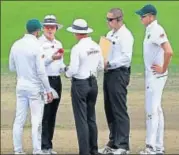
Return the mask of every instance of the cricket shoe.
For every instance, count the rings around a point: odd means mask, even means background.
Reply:
[[[113,153],[114,154],[122,155],[127,154],[129,154],[129,151],[125,149],[119,148],[120,149],[116,149]]]
[[[155,150],[153,149],[154,148],[149,145],[146,145],[146,148],[144,150],[140,151],[140,155],[151,154],[156,154]]]
[[[52,154],[50,152],[46,152],[42,150],[34,152],[33,151],[33,155],[37,155],[46,154]]]
[[[52,154],[57,154],[57,152],[51,149],[49,149],[49,152]]]
[[[13,154],[27,154],[23,151],[19,151],[21,152],[16,152]]]
[[[156,155],[164,155],[165,153],[165,151],[163,150],[156,150]]]
[[[101,154],[113,154],[113,152],[117,149],[114,149],[108,146],[103,147],[105,148],[99,149],[98,148],[98,153]]]

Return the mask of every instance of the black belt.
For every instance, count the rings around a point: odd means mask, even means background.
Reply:
[[[48,76],[48,78],[53,80],[58,79],[60,79],[60,76]]]
[[[131,67],[128,67],[123,66],[113,69],[109,69],[105,72],[110,72],[123,71],[129,71],[130,72],[131,71]]]
[[[93,78],[96,79],[96,77],[95,76],[91,76],[89,77],[84,79],[80,79],[72,77],[72,81],[88,81]]]
[[[88,81],[89,79],[90,78],[82,79],[78,79],[73,77],[72,80],[73,81]]]
[[[96,81],[96,77],[95,76],[91,76],[85,79],[78,79],[73,77],[72,80],[72,84],[74,81],[74,84],[76,80],[76,82],[78,81],[81,82],[79,81],[84,82],[86,83],[87,81],[87,84],[88,82],[91,87],[92,87],[94,83],[96,86],[96,82],[94,81]],[[85,82],[85,81],[86,81],[86,82]]]

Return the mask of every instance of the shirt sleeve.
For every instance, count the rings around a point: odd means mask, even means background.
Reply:
[[[73,47],[71,51],[70,62],[70,64],[68,70],[66,72],[66,76],[70,78],[74,76],[76,73],[77,75],[77,73],[79,69],[79,63],[80,65],[79,60],[79,49],[75,47]]]
[[[13,52],[14,48],[12,47],[10,52],[9,59],[9,70],[12,71],[16,71],[16,68],[14,59]]]
[[[42,41],[44,40],[39,40],[39,43],[41,48],[40,49],[41,56],[43,59],[46,67],[47,66],[49,65],[53,62],[52,55],[46,54],[49,53],[45,50],[48,46],[48,49],[50,45],[45,45],[47,44]]]
[[[47,66],[53,62],[52,56],[48,56],[47,58],[46,56],[44,60],[45,66]]]
[[[43,59],[40,53],[40,51],[37,51],[36,56],[35,54],[36,58],[36,62],[37,76],[39,76],[40,79],[44,88],[47,93],[51,92],[51,90],[47,75],[45,69],[45,67]]]
[[[51,64],[53,62],[52,55],[47,55],[42,47],[40,51],[42,52],[40,52],[41,54],[42,59],[43,58],[45,66],[47,66]]]
[[[152,36],[151,37],[152,43],[157,44],[159,47],[162,43],[167,42],[168,42],[168,39],[166,34],[163,28],[161,27],[157,27],[159,28],[155,29],[155,31],[154,31]]]
[[[128,35],[128,37],[125,36],[126,38],[120,40],[120,44],[119,48],[121,49],[119,49],[121,52],[121,56],[119,57],[115,57],[114,59],[110,60],[109,64],[112,66],[115,66],[117,64],[119,66],[124,66],[129,67],[127,66],[131,63],[133,50],[134,39],[132,35]]]

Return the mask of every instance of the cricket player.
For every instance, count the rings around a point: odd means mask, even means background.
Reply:
[[[71,51],[70,62],[68,69],[65,74],[67,78],[72,78],[72,85],[71,90],[72,104],[74,115],[77,133],[78,142],[79,146],[79,155],[94,155],[98,153],[98,149],[97,138],[98,134],[97,129],[95,109],[96,102],[98,91],[98,87],[96,78],[98,69],[104,69],[104,64],[102,54],[100,47],[97,43],[93,41],[91,37],[88,36],[88,34],[93,32],[93,29],[89,28],[87,22],[83,19],[77,19],[73,22],[72,26],[67,28],[67,31],[72,32],[75,36],[78,41],[77,45],[74,45]]]
[[[146,149],[140,152],[142,154],[164,154],[164,144],[163,140],[164,136],[164,120],[163,111],[161,105],[162,94],[165,84],[167,80],[168,72],[168,66],[170,62],[173,52],[164,29],[158,22],[156,18],[157,12],[156,8],[152,5],[148,4],[141,9],[135,12],[140,16],[142,24],[146,27],[145,37],[143,44],[143,52],[145,68],[145,100],[146,122]]]
[[[43,93],[45,88],[47,95],[48,102],[51,102],[53,98],[50,87],[49,82],[45,70],[44,62],[40,55],[41,49],[37,38],[41,29],[41,23],[36,19],[32,19],[27,22],[26,26],[27,32],[24,37],[14,43],[11,49],[9,59],[9,69],[16,72],[17,76],[16,95],[16,113],[13,128],[13,141],[15,154],[24,154],[22,146],[22,135],[23,129],[26,119],[29,106],[30,108],[31,114],[32,134],[33,154],[42,154],[41,147],[41,136],[42,120],[44,104]]]
[[[107,59],[105,62],[105,69],[103,85],[104,97],[105,112],[108,125],[110,133],[109,134],[109,139],[105,147],[99,150],[99,153],[104,154],[110,154],[108,153],[117,154],[128,154],[130,149],[129,142],[130,124],[130,120],[127,109],[127,87],[129,83],[130,79],[130,69],[132,59],[133,47],[134,39],[132,34],[125,24],[123,22],[123,11],[119,8],[113,8],[108,11],[107,16],[107,23],[110,29],[111,29],[108,33],[106,37],[111,41],[112,45]]]
[[[39,39],[40,44],[43,50],[42,55],[45,64],[46,72],[47,73],[51,88],[55,91],[58,96],[59,97],[54,97],[54,98],[51,104],[45,104],[43,117],[42,126],[42,149],[44,153],[57,154],[57,152],[53,150],[53,145],[52,141],[54,133],[56,117],[56,115],[59,105],[61,97],[62,87],[60,73],[64,71],[65,65],[63,61],[63,50],[62,43],[54,37],[57,31],[58,30],[62,28],[62,25],[57,23],[57,18],[53,15],[46,15],[42,24],[43,26],[43,33],[41,37]]]

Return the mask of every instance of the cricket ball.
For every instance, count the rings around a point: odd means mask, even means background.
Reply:
[[[58,53],[63,54],[64,53],[64,49],[62,48],[58,50]]]

